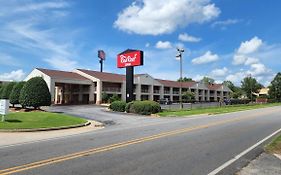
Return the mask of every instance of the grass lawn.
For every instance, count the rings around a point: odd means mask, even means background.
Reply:
[[[234,112],[248,110],[262,108],[277,106],[280,106],[281,104],[281,103],[272,103],[270,104],[262,104],[244,105],[237,105],[218,107],[199,108],[198,108],[190,110],[191,109],[185,110],[186,109],[180,110],[165,110],[162,112],[158,113],[160,117],[161,116],[163,117],[170,116],[168,117],[174,116],[172,117],[181,116],[185,116],[203,114],[218,114]]]
[[[0,130],[3,129],[28,129],[43,128],[47,128],[65,126],[80,124],[87,122],[87,120],[62,114],[45,112],[14,112],[9,114],[5,117],[6,121],[4,122],[0,122]]]
[[[274,153],[281,154],[281,134],[275,138],[269,145],[267,145],[265,149],[267,149],[265,150],[271,153]]]

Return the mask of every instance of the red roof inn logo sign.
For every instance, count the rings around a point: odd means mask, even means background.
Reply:
[[[143,65],[143,51],[137,50],[129,50],[129,49],[125,51],[119,54],[118,53],[117,60],[117,67],[120,68],[128,67],[133,66],[138,66]]]

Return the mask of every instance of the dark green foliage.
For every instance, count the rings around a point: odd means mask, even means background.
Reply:
[[[16,83],[17,82],[9,82],[11,83],[4,84],[2,87],[1,98],[4,99],[9,99],[11,93],[13,88]]]
[[[135,113],[143,115],[148,115],[157,113],[161,111],[161,107],[160,107],[159,103],[152,101],[134,101],[133,103],[127,104],[126,111],[130,113]]]
[[[193,81],[192,78],[191,78],[183,77],[185,78],[180,78],[176,81],[181,82],[189,82]]]
[[[229,104],[233,105],[242,104],[247,104],[251,102],[251,100],[249,99],[231,99],[229,103]]]
[[[107,93],[103,92],[102,95],[102,103],[107,103],[108,102],[110,97],[109,96]]]
[[[183,93],[182,98],[184,102],[192,102],[194,100],[195,96],[196,95],[192,92],[190,91],[186,91],[188,92]]]
[[[20,104],[24,107],[34,107],[35,109],[41,106],[50,106],[51,104],[51,95],[48,88],[46,83],[43,79],[42,77],[35,77],[33,78],[32,78],[26,82],[21,91],[19,100]]]
[[[255,98],[255,96],[250,94],[255,93],[257,93],[263,86],[259,83],[258,83],[256,79],[252,77],[247,77],[243,79],[241,88],[242,88],[242,89],[246,94],[246,95],[250,100],[252,96],[253,98],[254,100]]]
[[[215,80],[212,78],[207,77],[203,77],[203,79],[201,81],[202,83],[207,84],[211,84],[215,83]]]
[[[134,102],[134,101],[127,103],[125,109],[126,112],[129,113],[135,113],[135,112],[132,108],[132,106]]]
[[[15,85],[14,86],[10,95],[10,103],[14,105],[17,104],[19,104],[19,99],[21,90],[25,84],[25,82],[21,81],[23,82],[19,82]]]
[[[125,112],[126,102],[122,101],[115,101],[111,103],[109,107],[109,109],[111,109],[113,111],[121,112]]]
[[[243,90],[239,87],[235,86],[231,81],[225,81],[222,83],[226,86],[232,91],[231,96],[232,98],[236,99],[240,97],[244,94]]]
[[[117,94],[113,94],[109,99],[110,104],[111,103],[115,101],[120,101],[121,100],[119,96]]]
[[[276,102],[281,102],[281,72],[279,72],[275,77],[271,83],[271,86],[269,88],[269,94],[270,98]]]

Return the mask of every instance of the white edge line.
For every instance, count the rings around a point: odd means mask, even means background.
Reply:
[[[237,155],[232,159],[226,162],[219,167],[214,170],[207,175],[215,175],[225,168],[227,167],[240,158],[249,152],[254,149],[261,144],[267,140],[280,132],[281,132],[281,128],[279,129],[270,135],[258,142],[244,151]]]

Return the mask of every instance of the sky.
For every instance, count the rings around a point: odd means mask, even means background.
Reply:
[[[244,77],[251,75],[264,85],[269,85],[276,73],[280,71],[281,65],[281,25],[280,21],[281,13],[280,9],[281,1],[273,0],[264,1],[260,0],[169,0],[162,1],[158,0],[85,0],[81,1],[75,0],[0,0],[0,80],[23,80],[35,67],[70,71],[76,68],[99,70],[99,61],[97,55],[98,50],[104,50],[106,54],[106,59],[104,63],[105,72],[121,73],[125,74],[125,69],[118,69],[116,65],[117,54],[129,48],[144,50],[144,65],[135,68],[135,73],[147,73],[156,78],[174,80],[179,78],[179,62],[176,58],[178,48],[183,48],[183,76],[190,77],[195,80],[199,80],[206,76],[213,78],[219,83],[227,79],[238,85]]]

